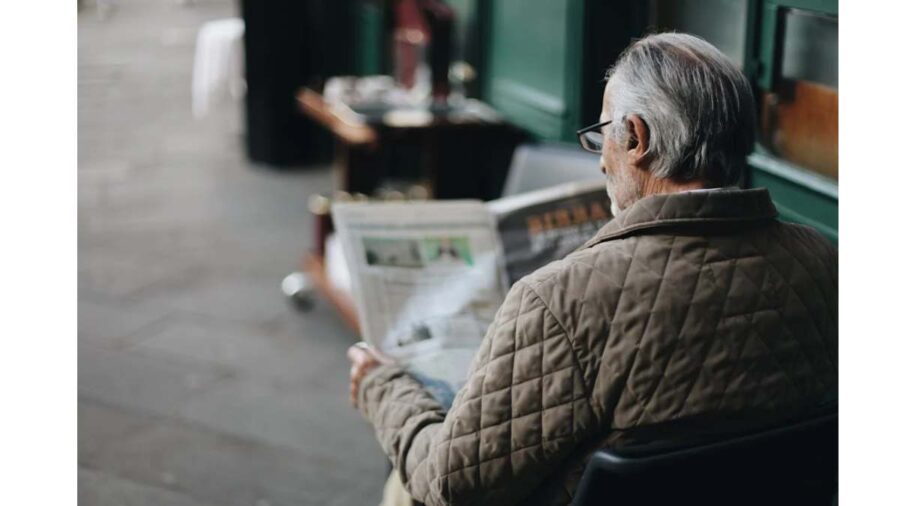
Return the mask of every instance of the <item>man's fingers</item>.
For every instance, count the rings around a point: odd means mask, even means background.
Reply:
[[[357,363],[365,362],[373,360],[372,356],[367,350],[355,345],[350,347],[347,351],[347,355],[348,359],[352,362]]]
[[[356,364],[351,367],[350,374],[350,399],[351,403],[355,408],[357,405],[357,400],[359,383],[361,379],[364,375],[364,371],[362,367]]]
[[[352,346],[348,348],[346,355],[347,355],[348,360],[355,363],[358,361],[361,354],[365,352],[356,346]]]
[[[366,374],[371,367],[367,365],[363,364],[354,364],[351,368],[350,376],[351,382],[356,383],[360,382]]]
[[[370,350],[354,345],[347,349],[347,357],[353,364],[370,364],[375,365],[381,362],[374,356]]]
[[[350,400],[354,407],[357,407],[359,388],[360,383],[370,369],[380,364],[379,360],[368,350],[359,345],[355,345],[348,348],[346,355],[351,364],[350,375]]]

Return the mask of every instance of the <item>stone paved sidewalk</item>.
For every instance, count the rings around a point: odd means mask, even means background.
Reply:
[[[309,314],[299,314],[286,304],[279,291],[280,278],[294,269],[311,236],[304,206],[309,193],[330,190],[331,176],[327,170],[277,171],[249,164],[243,156],[239,105],[226,106],[200,122],[190,116],[190,76],[196,31],[203,21],[237,15],[236,1],[116,0],[103,18],[89,5],[78,13],[79,230],[78,427],[79,504],[86,505],[343,505],[376,504],[386,471],[384,458],[368,428],[346,401],[347,371],[344,350],[354,339],[332,310],[321,303]]]

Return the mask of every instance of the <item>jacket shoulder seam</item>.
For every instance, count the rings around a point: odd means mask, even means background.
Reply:
[[[575,366],[578,370],[583,388],[587,389],[588,381],[580,358],[574,347],[574,340],[571,333],[568,328],[564,326],[545,299],[536,289],[534,283],[530,280],[524,279],[524,285],[540,302],[547,314],[549,314],[564,333],[570,351],[575,359]],[[590,409],[596,423],[600,422],[594,409]],[[556,272],[554,275],[546,279],[556,278]],[[588,400],[589,404],[592,404],[589,395]],[[546,280],[542,280],[539,284],[543,284]]]

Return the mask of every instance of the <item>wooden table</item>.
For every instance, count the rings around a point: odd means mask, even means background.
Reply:
[[[374,147],[377,139],[377,132],[371,127],[352,118],[341,114],[326,103],[321,94],[308,88],[302,88],[297,94],[297,101],[301,111],[331,132],[342,143],[354,146]]]
[[[527,138],[522,131],[505,122],[500,115],[484,103],[469,99],[464,106],[444,112],[408,109],[387,110],[381,114],[362,115],[344,104],[327,102],[320,93],[308,88],[301,88],[296,97],[300,111],[330,132],[336,141],[334,168],[337,174],[338,190],[373,195],[385,181],[413,181],[427,188],[431,197],[439,199],[470,198],[488,200],[499,197],[514,147]],[[426,119],[415,118],[417,112],[426,115]]]
[[[409,110],[400,110],[400,115],[365,116],[345,105],[328,103],[319,92],[304,87],[295,95],[300,111],[332,134],[336,142],[334,163],[336,190],[373,195],[383,183],[394,179],[411,180],[426,188],[431,198],[472,198],[488,200],[499,197],[515,146],[526,139],[523,132],[507,123],[487,105],[476,101],[466,102],[466,108],[453,110],[446,114],[438,113],[424,115],[425,120],[410,118]],[[302,267],[307,278],[321,295],[333,305],[344,320],[355,332],[360,333],[359,318],[350,295],[332,286],[327,278],[324,259],[321,253],[324,249],[323,237],[316,237],[315,248],[302,259]]]

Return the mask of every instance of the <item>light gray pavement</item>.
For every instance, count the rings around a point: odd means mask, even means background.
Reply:
[[[243,158],[239,104],[225,106],[200,122],[190,116],[190,77],[196,31],[203,21],[237,15],[236,1],[118,0],[103,20],[89,7],[79,12],[78,83],[79,172],[78,289],[79,502],[83,505],[377,505],[387,464],[368,427],[348,404],[345,348],[355,340],[328,305],[320,304],[309,314],[300,314],[286,304],[278,289],[281,278],[297,266],[300,253],[309,247],[310,228],[304,204],[309,193],[331,191],[331,176],[326,168],[280,171],[252,165]]]

